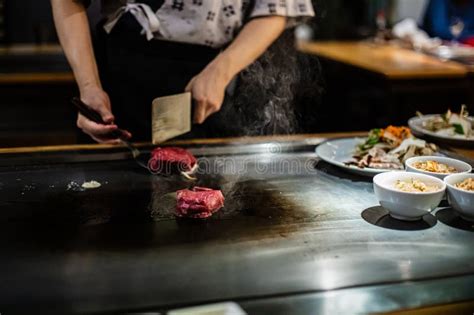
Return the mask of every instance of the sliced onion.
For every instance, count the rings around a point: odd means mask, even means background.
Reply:
[[[194,181],[198,179],[192,175],[196,172],[198,168],[198,164],[196,163],[192,168],[192,169],[186,172],[181,172],[181,175],[187,179],[190,180]]]

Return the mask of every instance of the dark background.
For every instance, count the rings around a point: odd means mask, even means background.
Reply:
[[[30,43],[53,42],[57,41],[54,30],[54,26],[52,18],[51,9],[49,0],[5,0],[5,19],[6,35],[5,40],[9,43]]]
[[[434,80],[425,80],[421,82],[412,82],[394,83],[370,73],[321,59],[311,63],[315,67],[318,77],[313,88],[320,96],[302,102],[300,117],[302,122],[300,132],[326,132],[356,130],[366,130],[376,127],[383,127],[388,124],[406,124],[406,120],[414,115],[416,109],[426,113],[444,112],[448,107],[457,110],[462,103],[472,104],[465,82]],[[75,82],[55,83],[40,83],[16,84],[0,83],[0,147],[11,146],[58,144],[82,141],[75,126],[75,112],[69,102],[70,98],[78,94]],[[375,32],[375,15],[382,8],[386,9],[388,18],[395,1],[369,0],[313,0],[317,17],[309,22],[314,31],[314,38],[318,40],[343,39],[362,39],[372,36]],[[49,0],[0,0],[4,7],[0,6],[0,33],[4,32],[5,36],[0,36],[0,40],[5,45],[57,43]],[[0,74],[33,72],[38,71],[70,71],[63,54],[37,55],[0,55]],[[88,12],[93,25],[100,19],[99,1],[94,1]],[[389,19],[389,24],[396,22]]]
[[[4,2],[5,32],[4,43],[10,44],[17,43],[58,43],[55,31],[51,8],[50,0],[0,0],[0,3]],[[100,1],[94,1],[89,10],[89,15],[94,25],[99,18]]]

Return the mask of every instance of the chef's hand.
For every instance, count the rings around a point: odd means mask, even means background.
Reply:
[[[211,62],[206,68],[189,82],[185,90],[187,92],[191,92],[192,96],[196,104],[193,119],[194,123],[201,124],[211,115],[219,111],[224,100],[226,86],[228,85],[229,81],[225,66],[217,62]]]
[[[114,144],[118,144],[121,140],[111,137],[111,133],[117,130],[118,126],[114,122],[114,117],[111,111],[111,105],[110,100],[106,92],[99,87],[89,87],[81,90],[81,100],[100,114],[103,121],[107,124],[99,124],[92,121],[80,114],[78,114],[77,125],[83,132],[87,134],[96,141],[100,143]],[[132,136],[129,131],[124,131],[125,138],[129,138]]]

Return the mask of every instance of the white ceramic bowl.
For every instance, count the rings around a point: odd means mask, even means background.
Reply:
[[[469,173],[473,170],[472,169],[471,165],[462,161],[450,158],[445,157],[433,156],[418,156],[420,157],[415,157],[408,159],[405,163],[406,169],[408,172],[412,172],[424,174],[433,176],[438,178],[442,180],[451,174],[438,173],[425,171],[417,169],[413,165],[418,162],[429,161],[435,161],[439,163],[442,163],[455,168],[458,172],[454,174]]]
[[[463,190],[454,186],[468,178],[474,178],[474,174],[454,174],[445,178],[444,181],[447,186],[447,190],[448,200],[451,205],[455,211],[459,213],[461,217],[469,221],[474,221],[474,192]]]
[[[437,207],[443,198],[446,188],[446,184],[441,180],[435,177],[418,173],[402,172],[387,172],[375,176],[373,180],[375,194],[382,207],[388,210],[392,217],[400,220],[411,221],[419,220],[425,215],[429,213]],[[396,180],[409,181],[412,179],[418,180],[428,185],[435,185],[439,187],[439,190],[432,192],[404,192],[395,188]]]

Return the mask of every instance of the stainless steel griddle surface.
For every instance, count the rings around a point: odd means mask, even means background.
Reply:
[[[474,274],[474,239],[473,226],[457,218],[449,208],[442,208],[419,223],[402,223],[389,219],[377,205],[370,180],[347,175],[317,160],[312,147],[305,152],[282,152],[270,146],[268,151],[247,154],[245,146],[227,152],[218,148],[194,150],[201,157],[200,163],[206,174],[201,174],[198,183],[189,183],[177,177],[166,178],[154,176],[139,168],[131,160],[79,162],[76,155],[62,157],[60,164],[6,166],[0,168],[0,306],[7,310],[23,311],[27,309],[63,312],[92,312],[170,307],[224,300],[239,300],[345,288],[462,276]],[[222,189],[226,197],[226,206],[221,213],[206,221],[176,220],[173,215],[174,191],[197,184]],[[89,180],[100,181],[100,189],[81,191],[70,182],[82,183]]]

